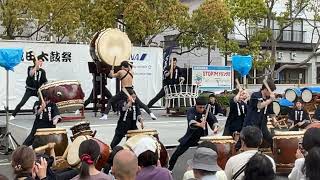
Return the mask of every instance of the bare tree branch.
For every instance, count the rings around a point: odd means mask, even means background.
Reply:
[[[182,51],[182,50],[181,48],[181,52],[172,51],[172,53],[179,55],[181,55],[185,53],[188,53],[192,51],[197,48],[199,48],[199,46],[194,46],[194,47],[187,49],[189,50]]]

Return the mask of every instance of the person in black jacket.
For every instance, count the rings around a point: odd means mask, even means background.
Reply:
[[[33,66],[29,66],[27,70],[26,89],[26,90],[23,97],[20,102],[16,107],[11,116],[10,119],[11,120],[15,119],[15,117],[20,110],[22,106],[26,105],[25,104],[31,96],[38,96],[37,94],[38,90],[43,84],[47,83],[47,79],[45,70],[43,69],[42,68],[43,61],[44,57],[44,55],[40,55],[36,60],[34,57],[33,61],[34,65]]]
[[[207,118],[205,120],[206,109],[205,111],[205,106],[207,102],[203,97],[199,97],[196,99],[196,103],[195,107],[191,107],[187,112],[187,122],[188,124],[187,131],[183,137],[179,139],[180,144],[179,145],[171,157],[169,163],[169,170],[172,171],[176,162],[180,155],[181,155],[191,147],[193,146],[197,146],[199,141],[202,136],[207,136],[208,134],[208,125],[213,131],[213,133],[217,133],[219,128],[218,122],[215,116],[209,111],[208,114]]]
[[[310,123],[310,118],[308,113],[303,107],[303,103],[301,99],[298,99],[295,104],[295,108],[290,111],[288,117],[288,123],[292,124],[291,125],[289,129],[292,131],[298,131],[300,127],[302,129],[308,126],[311,122]]]
[[[160,99],[165,96],[165,94],[164,87],[168,85],[173,85],[178,84],[182,81],[184,81],[184,77],[182,77],[182,73],[180,67],[177,66],[177,60],[175,57],[172,59],[173,63],[172,61],[173,66],[172,71],[172,75],[171,74],[171,66],[169,66],[164,70],[164,74],[165,78],[163,81],[163,86],[162,88],[154,98],[150,100],[150,101],[147,106],[150,108]],[[172,77],[171,79],[171,75]]]
[[[126,102],[122,102],[122,106],[120,111],[120,115],[115,132],[115,134],[110,145],[112,149],[120,143],[122,139],[126,134],[128,130],[134,130],[138,129],[136,124],[138,120],[141,124],[141,128],[143,129],[143,122],[142,118],[139,104],[136,100],[136,96],[134,92],[132,91],[130,92],[129,92],[132,98],[133,99],[129,98],[128,97]]]
[[[209,103],[207,103],[211,105],[210,108],[210,112],[214,114],[212,115],[223,115],[224,113],[219,103],[217,102],[215,94],[210,94],[209,97]]]

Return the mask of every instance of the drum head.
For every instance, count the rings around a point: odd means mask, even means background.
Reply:
[[[66,129],[62,128],[40,128],[42,129],[37,129],[36,134],[35,132],[35,136],[40,135],[38,136],[42,135],[57,134],[67,134]]]
[[[292,102],[295,101],[296,97],[297,99],[297,95],[296,92],[292,89],[287,89],[285,92],[285,98],[290,101]]]
[[[273,109],[273,112],[277,115],[279,115],[281,110],[280,104],[276,101],[273,101],[272,105]]]
[[[306,89],[305,88],[302,92],[301,97],[304,102],[308,102],[312,101],[313,95],[311,91],[312,90]]]
[[[79,147],[82,142],[88,139],[90,139],[90,136],[78,136],[70,145],[69,150],[68,148],[67,161],[69,164],[69,165],[73,166],[77,166],[80,162],[79,153]]]
[[[126,141],[125,145],[123,147],[127,149],[129,149],[135,152],[136,153],[140,151],[141,149],[141,148],[137,146],[142,146],[141,142],[145,141],[146,142],[154,142],[154,144],[158,150],[158,153],[160,153],[160,149],[161,147],[157,140],[157,139],[152,136],[150,136],[141,134],[132,137]]]
[[[123,32],[118,29],[112,29],[110,28],[100,33],[95,43],[95,47],[96,54],[100,60],[110,65],[113,65],[114,60],[115,62],[114,66],[119,66],[123,60],[129,60],[130,54],[131,56],[132,46],[131,42],[126,33]]]

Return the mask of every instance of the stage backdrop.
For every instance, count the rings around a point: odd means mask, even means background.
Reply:
[[[205,65],[203,66],[193,66],[192,69],[192,84],[194,84],[199,85],[200,89],[200,90],[207,91],[232,90],[232,68],[229,66],[215,66]]]
[[[47,74],[48,82],[59,80],[78,80],[81,84],[83,90],[87,99],[92,88],[92,76],[89,72],[87,62],[92,61],[89,52],[89,46],[84,44],[59,44],[44,42],[14,41],[0,41],[0,47],[7,48],[24,48],[24,56],[22,62],[14,68],[14,72],[9,72],[9,107],[12,111],[20,101],[25,91],[25,82],[27,75],[27,67],[33,65],[32,61],[30,59],[30,51],[34,51],[36,55],[40,55],[42,53],[46,53],[46,59],[43,66]],[[153,98],[162,87],[162,71],[163,51],[161,48],[151,47],[134,47],[130,58],[134,63],[134,88],[142,101],[147,104],[149,100]],[[0,110],[4,110],[6,90],[6,71],[0,67]],[[107,86],[114,96],[115,93],[115,80],[108,79],[108,86]],[[31,109],[36,97],[32,97],[22,109]],[[88,107],[92,107],[91,103]],[[159,103],[155,105],[160,105],[160,100]]]

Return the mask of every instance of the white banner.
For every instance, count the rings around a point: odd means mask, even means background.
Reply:
[[[43,52],[48,54],[43,66],[47,74],[48,82],[60,80],[78,80],[85,94],[86,98],[88,97],[92,88],[92,76],[89,72],[88,67],[88,62],[92,60],[89,53],[89,45],[79,44],[57,44],[46,42],[11,41],[0,41],[0,47],[5,48],[24,48],[24,58],[22,62],[14,68],[14,72],[10,71],[9,74],[9,107],[12,111],[20,101],[24,95],[27,75],[27,67],[33,65],[33,62],[29,58],[29,51],[32,50],[34,54],[39,55]],[[139,97],[145,104],[157,94],[162,87],[162,71],[163,51],[161,48],[151,47],[134,47],[131,58],[134,62],[134,73],[134,87]],[[0,68],[0,110],[4,110],[4,108],[6,97],[6,72],[4,68]],[[113,95],[115,94],[115,80],[108,80],[108,84],[107,86]],[[30,99],[22,109],[31,109],[36,97],[31,97]]]
[[[205,65],[203,66],[193,66],[192,69],[192,83],[197,85],[199,86],[201,90],[206,90],[210,91],[219,90],[231,90],[232,88],[232,68],[229,66],[211,66]]]

